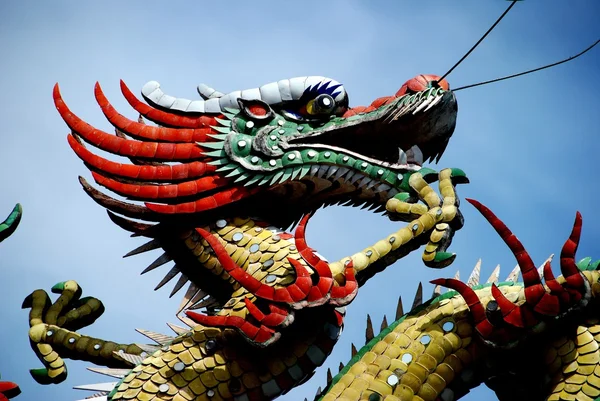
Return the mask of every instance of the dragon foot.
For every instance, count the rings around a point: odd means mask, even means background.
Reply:
[[[46,291],[40,289],[35,291],[25,298],[22,308],[31,308],[29,315],[29,335],[31,347],[45,367],[30,370],[31,375],[39,384],[56,384],[64,381],[67,376],[67,369],[62,357],[85,360],[98,364],[115,367],[120,366],[126,367],[113,353],[121,351],[132,354],[139,354],[143,351],[135,345],[123,345],[93,338],[79,334],[75,331],[91,324],[104,312],[104,307],[98,299],[91,297],[80,298],[82,291],[80,286],[73,280],[59,283],[52,287],[52,292],[60,295],[53,304]]]
[[[458,208],[459,202],[455,188],[456,184],[468,183],[468,179],[463,171],[455,168],[442,170],[438,175],[433,170],[425,169],[411,175],[408,181],[411,192],[401,192],[387,202],[386,209],[392,218],[411,222],[400,235],[402,239],[407,241],[429,232],[429,239],[422,256],[424,262],[428,267],[441,268],[448,266],[454,261],[456,255],[446,251],[456,230],[460,229],[463,225],[463,218]],[[439,178],[439,190],[441,198],[428,183]],[[418,199],[424,203],[417,203]]]

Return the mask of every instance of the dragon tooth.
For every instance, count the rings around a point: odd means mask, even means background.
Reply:
[[[442,99],[443,95],[444,94],[436,96],[436,97],[428,106],[425,110],[426,111],[428,110],[437,104]]]
[[[408,157],[406,153],[402,148],[398,148],[399,155],[398,160],[398,164],[407,164]]]
[[[335,174],[336,174],[339,168],[336,166],[329,166],[324,178],[329,179]]]
[[[320,166],[318,165],[313,165],[310,170],[310,174],[311,176],[318,177],[317,173],[319,172],[320,168]]]
[[[376,189],[377,192],[387,192],[391,187],[390,185],[386,184],[382,183],[384,184],[380,184]]]
[[[424,164],[423,163],[423,154],[420,148],[416,145],[413,145],[407,152],[406,150],[407,160],[410,164],[410,162],[420,165]]]
[[[350,171],[348,168],[343,167],[339,167],[332,181],[336,181]]]
[[[330,168],[326,165],[322,165],[318,168],[318,172],[316,176],[319,178],[324,178],[326,175],[329,169]]]
[[[368,189],[368,185],[373,181],[367,176],[363,176],[363,177],[358,183],[358,187],[361,188]]]
[[[432,102],[433,98],[428,95],[425,100],[421,102],[421,104],[411,113],[414,115],[420,111]]]
[[[365,176],[360,172],[354,172],[352,175],[348,174],[348,176],[347,180],[349,184],[353,185],[360,179]]]

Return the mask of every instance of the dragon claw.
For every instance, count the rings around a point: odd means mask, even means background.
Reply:
[[[100,301],[92,297],[80,298],[82,291],[77,282],[71,280],[58,283],[52,287],[51,292],[60,294],[56,301],[52,302],[46,291],[39,289],[27,296],[23,302],[22,307],[31,309],[29,315],[29,337],[32,348],[40,360],[44,364],[44,368],[30,370],[32,377],[40,384],[60,383],[66,379],[67,375],[66,365],[56,349],[73,349],[84,336],[83,336],[69,330],[84,327],[92,323],[103,313],[104,309]]]

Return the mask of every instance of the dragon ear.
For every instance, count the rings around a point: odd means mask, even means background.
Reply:
[[[237,100],[240,109],[242,113],[248,118],[256,122],[267,122],[274,118],[274,113],[270,106],[265,102],[261,100],[256,99],[250,100],[239,98]]]

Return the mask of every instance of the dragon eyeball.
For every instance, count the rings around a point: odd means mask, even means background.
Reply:
[[[314,115],[320,115],[329,114],[333,111],[336,106],[336,103],[333,97],[327,94],[321,94],[307,104],[307,110],[309,114]]]

